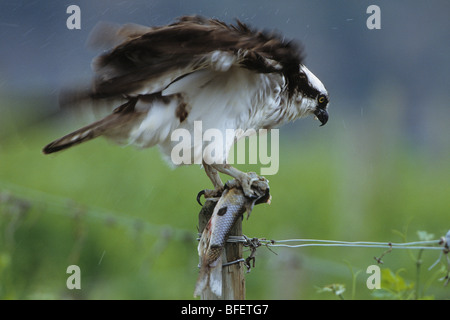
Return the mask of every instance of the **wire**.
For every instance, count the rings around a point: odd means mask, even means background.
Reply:
[[[262,245],[269,247],[284,247],[289,248],[312,247],[353,247],[376,248],[401,249],[432,250],[442,250],[446,253],[448,253],[450,241],[450,230],[446,235],[437,240],[418,241],[401,243],[357,241],[353,242],[347,241],[312,239],[299,239],[269,240],[265,238],[254,238]],[[184,239],[184,236],[190,231],[163,225],[154,225],[140,219],[135,219],[99,208],[90,207],[87,212],[90,217],[103,220],[113,217],[115,223],[128,226],[135,226],[137,220],[142,225],[144,230],[152,234],[158,230],[169,230],[178,235],[182,235],[179,239]],[[0,181],[0,193],[6,191],[11,190],[15,193],[20,194],[24,197],[38,203],[51,203],[55,206],[63,208],[67,208],[68,203],[76,203],[71,199],[57,196],[40,191],[23,187]],[[242,243],[248,243],[248,237],[242,236],[230,236],[227,241],[233,243],[241,242]],[[69,215],[65,210],[61,210],[64,214]]]
[[[46,210],[46,212],[50,212],[61,216],[72,217],[79,211],[86,217],[96,221],[103,222],[107,225],[118,225],[133,230],[138,230],[146,234],[160,236],[161,233],[167,234],[169,231],[171,239],[182,241],[186,240],[187,236],[191,234],[190,230],[178,228],[168,225],[161,225],[153,224],[139,217],[132,217],[116,212],[93,206],[80,203],[70,198],[59,196],[45,192],[17,185],[0,180],[0,205],[3,203],[24,201],[34,205],[40,205],[46,208],[49,206],[58,210]]]
[[[263,238],[258,238],[259,242],[263,245],[270,247],[285,247],[289,248],[310,247],[353,247],[376,248],[403,249],[441,250],[443,250],[443,243],[442,239],[401,243],[383,242],[376,242],[358,241],[354,242],[333,240],[307,239],[297,239],[275,240],[270,240]],[[246,243],[247,241],[244,237],[234,236],[230,236],[227,242],[239,242]],[[298,244],[291,244],[296,243]]]

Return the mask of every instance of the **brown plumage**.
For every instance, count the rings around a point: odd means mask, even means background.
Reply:
[[[230,25],[220,21],[196,16],[179,18],[175,23],[160,27],[147,27],[135,25],[116,27],[101,25],[95,29],[89,44],[99,47],[114,45],[112,49],[101,55],[92,62],[95,74],[91,90],[83,91],[73,90],[62,95],[61,104],[65,106],[104,103],[121,101],[119,106],[109,116],[56,140],[44,147],[43,152],[47,154],[65,149],[102,135],[119,142],[145,148],[158,145],[163,153],[176,165],[197,163],[203,165],[216,190],[222,190],[223,185],[218,172],[229,175],[241,182],[245,195],[251,195],[251,177],[231,166],[226,162],[233,142],[245,136],[241,133],[247,130],[271,129],[298,118],[314,115],[324,124],[328,121],[328,93],[321,81],[303,64],[303,52],[299,45],[291,41],[286,41],[278,33],[255,30],[239,21]],[[172,157],[178,141],[172,139],[172,135],[178,128],[194,137],[195,123],[202,123],[202,133],[214,128],[225,137],[227,132],[235,132],[231,140],[196,141],[182,150],[188,155],[175,161]],[[208,146],[214,153],[206,154],[202,152]]]
[[[190,73],[205,67],[205,55],[217,50],[234,54],[245,51],[245,56],[238,62],[241,66],[260,73],[282,72],[288,81],[289,92],[291,95],[301,80],[298,71],[298,67],[302,62],[302,53],[298,45],[291,41],[286,42],[278,34],[253,30],[238,20],[236,25],[228,25],[218,20],[205,18],[197,16],[181,17],[177,22],[164,27],[142,28],[138,32],[126,31],[127,27],[134,30],[135,26],[125,26],[117,32],[128,35],[128,39],[109,52],[97,58],[93,64],[97,74],[95,81],[93,96],[97,98],[116,96],[122,94],[130,94],[140,89],[148,83],[176,70],[188,68]]]
[[[119,133],[126,127],[132,124],[132,120],[140,115],[139,113],[135,113],[134,110],[138,98],[133,98],[115,109],[112,114],[103,119],[88,125],[62,137],[50,143],[43,148],[43,153],[48,154],[60,151],[81,143],[95,138],[102,135],[113,136],[115,131]],[[114,131],[110,129],[114,127]]]

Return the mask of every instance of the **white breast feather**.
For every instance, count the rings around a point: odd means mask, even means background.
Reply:
[[[202,133],[209,129],[219,129],[222,133],[223,141],[206,141],[197,144],[196,148],[192,148],[192,163],[201,163],[206,145],[214,146],[210,144],[218,143],[223,151],[220,161],[225,162],[234,140],[227,137],[225,133],[227,129],[236,130],[258,129],[272,123],[275,118],[280,116],[280,93],[285,84],[283,77],[277,74],[258,74],[246,69],[231,66],[227,72],[206,69],[194,72],[169,85],[162,93],[165,97],[181,93],[189,111],[188,116],[181,124],[175,114],[178,103],[175,98],[169,105],[155,103],[149,110],[146,118],[133,131],[130,138],[131,143],[144,147],[159,144],[163,154],[169,158],[173,147],[180,141],[171,141],[170,136],[173,130],[179,128],[187,129],[194,137],[194,121],[202,121]],[[222,66],[227,64],[226,57],[223,57]]]

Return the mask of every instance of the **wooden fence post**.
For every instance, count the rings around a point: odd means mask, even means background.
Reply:
[[[223,267],[222,274],[222,297],[217,296],[209,290],[207,290],[201,294],[201,300],[245,300],[245,282],[244,271],[245,267],[243,263],[239,262]],[[239,242],[233,243],[227,242],[222,253],[222,258],[223,264],[241,259],[243,256],[243,244]],[[209,200],[207,200],[203,206],[199,214],[199,232],[202,233],[212,215],[217,202]],[[229,236],[242,236],[242,225],[243,215],[236,222],[230,232]]]

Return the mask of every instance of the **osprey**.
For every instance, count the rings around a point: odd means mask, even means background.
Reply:
[[[217,20],[194,16],[179,18],[175,23],[160,27],[147,27],[135,25],[126,25],[122,27],[98,27],[93,38],[94,43],[115,43],[115,47],[95,59],[93,63],[95,74],[92,87],[88,92],[78,93],[65,98],[65,103],[122,100],[120,105],[108,116],[58,139],[44,147],[43,152],[48,154],[62,150],[102,135],[115,141],[144,148],[158,145],[163,153],[169,158],[176,143],[170,136],[177,129],[184,129],[194,135],[194,122],[201,121],[203,132],[209,129],[216,129],[222,132],[231,129],[241,132],[250,129],[269,129],[308,115],[314,115],[324,125],[328,119],[327,107],[329,99],[327,91],[322,83],[303,63],[302,49],[294,43],[286,41],[278,34],[255,30],[238,21],[233,26]],[[209,194],[221,193],[224,186],[219,176],[219,171],[238,180],[247,196],[253,195],[251,185],[254,179],[251,175],[238,170],[227,163],[227,156],[234,142],[243,136],[236,135],[232,141],[221,144],[223,151],[211,161],[205,157],[203,145],[192,144],[192,163],[202,163],[215,188]],[[212,140],[209,144],[220,143]]]

